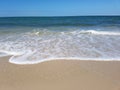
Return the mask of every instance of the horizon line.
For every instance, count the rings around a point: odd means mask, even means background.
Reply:
[[[15,17],[78,17],[91,16],[120,16],[120,15],[70,15],[66,16],[68,15],[62,16],[56,16],[52,15],[54,16],[0,16],[0,18],[4,18]]]

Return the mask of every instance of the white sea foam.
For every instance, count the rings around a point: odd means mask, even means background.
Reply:
[[[44,30],[39,30],[31,32],[24,33],[11,35],[3,38],[4,37],[0,38],[0,56],[8,55],[12,55],[12,56],[9,61],[10,62],[16,64],[33,64],[51,60],[56,60],[63,59],[70,60],[68,59],[75,60],[107,60],[120,60],[120,32],[110,32],[106,31],[84,30],[57,31],[50,31],[46,29]]]
[[[0,50],[1,53],[11,55],[20,55],[25,53],[20,52],[22,53],[18,52],[14,52],[10,51]]]
[[[110,31],[112,32],[108,31],[110,32],[106,31],[101,31],[89,30],[85,31],[87,30],[81,30],[83,31],[78,31],[78,33],[83,34],[90,34],[103,35],[120,35],[120,32],[114,32]]]

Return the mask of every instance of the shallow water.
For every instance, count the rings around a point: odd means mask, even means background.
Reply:
[[[33,17],[24,17],[4,18],[0,18],[0,57],[8,55],[12,55],[12,56],[9,61],[12,63],[19,64],[32,64],[41,62],[54,59],[64,59],[95,60],[120,60],[120,17],[115,16],[113,17],[101,17],[103,16],[99,17],[95,16],[97,17]]]

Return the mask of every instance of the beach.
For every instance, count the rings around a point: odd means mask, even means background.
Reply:
[[[1,57],[0,60],[0,90],[120,90],[120,62],[118,61],[95,61],[69,60],[58,60],[48,61],[36,64],[20,65],[9,63],[8,60],[11,57]]]
[[[120,31],[120,16],[65,16],[63,17],[1,17],[0,20],[0,90],[120,90]]]

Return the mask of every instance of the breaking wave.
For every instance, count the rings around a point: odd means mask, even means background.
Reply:
[[[9,60],[9,62],[16,64],[33,64],[42,62],[50,60],[66,59],[67,60],[71,59],[78,60],[120,60],[120,32],[105,31],[87,30],[79,30],[59,31],[52,31],[45,29],[43,30],[34,30],[30,32],[23,33],[17,34],[12,34],[5,36],[0,36],[0,57],[9,55],[13,55],[12,56]]]

